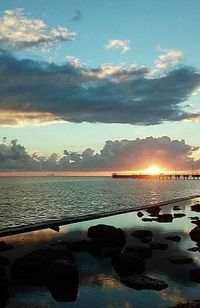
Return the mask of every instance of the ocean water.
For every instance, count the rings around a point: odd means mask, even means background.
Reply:
[[[109,177],[0,177],[0,229],[33,223],[73,216],[106,212],[132,207],[138,207],[158,203],[158,202],[200,194],[200,180],[144,180],[122,179],[113,179]]]

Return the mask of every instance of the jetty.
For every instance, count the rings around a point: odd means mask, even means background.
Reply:
[[[126,174],[116,173],[115,172],[112,174],[112,178],[115,179],[148,179],[167,180],[200,180],[200,173],[190,172],[192,173],[181,172],[177,172],[161,173],[157,174],[145,173],[147,174],[139,173]]]

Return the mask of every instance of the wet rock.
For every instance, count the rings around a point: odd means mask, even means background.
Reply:
[[[192,263],[193,261],[193,259],[189,257],[181,255],[176,255],[174,256],[170,256],[168,259],[171,263],[176,264],[185,264]]]
[[[152,255],[152,250],[150,248],[142,246],[133,246],[129,247],[126,247],[125,252],[126,253],[133,253],[137,254],[143,258],[150,258]]]
[[[199,247],[191,247],[193,248],[188,248],[188,250],[194,252],[199,251]]]
[[[88,234],[86,235],[90,238],[91,238],[92,243],[96,243],[94,244],[97,245],[104,247],[109,246],[113,247],[114,246],[123,246],[126,242],[126,235],[124,231],[119,228],[115,228],[114,226],[99,224],[100,225],[93,226],[88,229]]]
[[[141,274],[145,269],[145,264],[144,259],[139,256],[138,254],[130,254],[124,253],[114,256],[112,259],[112,264],[119,276],[126,276],[134,274]]]
[[[195,282],[200,283],[200,268],[197,268],[190,271],[190,280]]]
[[[146,222],[150,222],[157,221],[157,218],[142,218],[142,221]]]
[[[194,220],[190,222],[198,226],[199,228],[200,226],[200,220]]]
[[[193,301],[189,301],[178,304],[179,305],[174,306],[174,308],[199,308],[200,306],[200,300],[191,300]]]
[[[0,307],[4,308],[8,300],[9,296],[9,284],[6,272],[4,266],[0,265]]]
[[[139,217],[145,216],[144,215],[140,210],[137,214],[138,218]]]
[[[151,214],[151,215],[158,216],[161,209],[159,206],[154,206],[147,208],[147,212]]]
[[[169,223],[173,221],[173,217],[172,214],[161,214],[163,215],[159,215],[158,218],[158,222],[163,223]]]
[[[179,211],[183,209],[178,206],[174,206],[173,209],[175,211]]]
[[[0,241],[0,250],[1,252],[4,251],[10,250],[14,248],[12,245],[8,244],[7,245],[4,241]]]
[[[0,266],[8,266],[9,265],[9,261],[6,257],[0,256]]]
[[[150,248],[154,250],[166,250],[168,248],[168,244],[162,243],[161,243],[154,242],[150,243]]]
[[[132,236],[137,238],[144,243],[148,243],[152,241],[153,234],[152,231],[146,230],[137,230],[131,233]]]
[[[125,284],[127,286],[132,288],[136,290],[148,289],[155,290],[159,291],[168,287],[168,286],[164,281],[148,277],[149,276],[139,275],[133,275],[131,276],[123,277],[121,280],[121,282]]]
[[[97,258],[104,258],[113,257],[114,255],[122,253],[121,252],[121,247],[104,247],[93,245],[91,245],[89,250],[90,254]]]
[[[181,241],[181,237],[179,236],[167,236],[166,239],[169,240],[177,242],[180,242]]]
[[[183,213],[175,213],[174,216],[174,218],[181,218],[187,215]]]
[[[76,299],[78,290],[78,270],[74,260],[74,256],[67,248],[63,246],[64,247],[54,247],[37,250],[31,253],[16,260],[11,266],[11,275],[15,283],[20,284],[43,285],[48,287],[54,297],[56,301],[71,301]]]
[[[197,216],[188,217],[192,220],[199,220],[199,217]]]
[[[191,210],[196,212],[200,212],[200,203],[196,203],[198,204],[195,204],[191,206]]]
[[[195,227],[195,228],[191,230],[190,235],[191,240],[195,242],[200,242],[200,227]]]

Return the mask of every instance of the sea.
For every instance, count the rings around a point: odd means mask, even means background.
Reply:
[[[200,180],[152,180],[130,179],[113,179],[110,177],[67,177],[48,176],[44,177],[0,177],[0,229],[2,229],[46,221],[78,216],[89,214],[106,213],[116,210],[131,208],[138,208],[177,198],[181,198],[200,194]]]

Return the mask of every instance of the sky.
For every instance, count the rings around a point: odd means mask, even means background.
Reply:
[[[146,168],[150,165],[158,165],[165,169],[200,169],[200,140],[199,135],[200,121],[200,66],[199,53],[200,45],[199,38],[200,21],[199,17],[200,5],[199,0],[168,0],[164,1],[156,0],[111,0],[102,1],[96,0],[1,0],[0,5],[0,170],[73,170],[99,171],[132,170]]]

